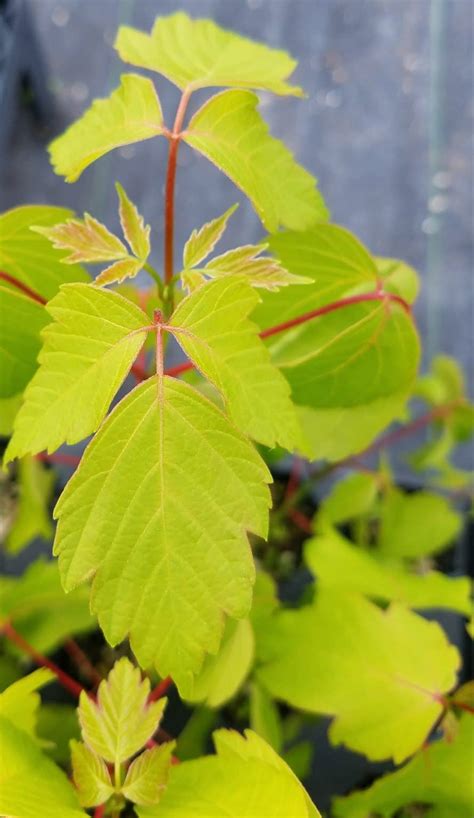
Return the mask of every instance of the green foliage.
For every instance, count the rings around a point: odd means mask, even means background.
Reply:
[[[416,751],[424,741],[443,710],[439,695],[453,688],[459,664],[459,653],[447,640],[439,625],[425,620],[401,606],[393,604],[384,612],[358,595],[321,588],[313,604],[295,611],[283,611],[274,619],[261,639],[259,655],[263,658],[258,677],[272,694],[298,708],[335,717],[330,729],[330,737],[335,744],[342,743],[374,760],[392,757],[398,763]],[[350,697],[347,692],[347,679],[350,679]]]
[[[382,552],[388,556],[413,558],[435,553],[452,543],[459,533],[461,526],[461,516],[452,509],[448,501],[443,497],[427,491],[423,491],[407,494],[393,488],[386,495],[382,506],[380,544]]]
[[[55,676],[51,671],[45,668],[41,668],[16,681],[0,694],[0,717],[10,721],[34,739],[36,731],[37,713],[40,703],[40,697],[36,691],[52,680]]]
[[[2,320],[0,328],[0,358],[1,366],[0,389],[0,397],[5,398],[11,397],[22,390],[33,374],[36,368],[36,358],[40,348],[40,341],[39,336],[42,329],[47,322],[47,317],[42,306],[21,293],[11,288],[0,286],[0,311],[2,315]]]
[[[18,494],[14,516],[11,526],[5,541],[5,549],[11,553],[18,553],[37,536],[48,539],[52,536],[53,531],[49,506],[52,496],[55,479],[54,471],[46,468],[41,462],[28,456],[19,461],[17,481],[18,485]]]
[[[210,254],[225,232],[229,218],[233,215],[239,204],[235,204],[227,210],[220,216],[205,224],[199,229],[193,230],[183,249],[183,265],[185,270],[191,269],[197,265]]]

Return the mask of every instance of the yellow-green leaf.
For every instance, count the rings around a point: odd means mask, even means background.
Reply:
[[[98,688],[97,702],[93,701],[85,691],[81,693],[78,712],[83,738],[87,745],[100,757],[111,763],[121,763],[128,759],[144,746],[158,728],[167,700],[162,698],[155,702],[147,703],[150,692],[150,683],[148,678],[142,679],[142,673],[124,656],[115,663],[106,680],[102,681]]]
[[[12,684],[0,694],[0,716],[11,721],[16,727],[28,733],[31,737],[35,737],[37,716],[37,712],[40,704],[40,698],[37,691],[46,684],[55,678],[53,672],[46,668],[40,668],[25,676]]]
[[[150,226],[145,225],[143,218],[139,213],[134,203],[130,200],[122,186],[116,182],[116,188],[119,198],[119,215],[124,236],[135,256],[142,261],[146,261],[150,252]]]
[[[18,494],[13,522],[6,538],[5,545],[6,550],[12,553],[17,553],[30,543],[33,538],[38,536],[47,539],[51,538],[53,531],[49,506],[51,500],[55,478],[54,470],[49,469],[36,458],[23,457],[18,464],[17,482]]]
[[[273,233],[281,225],[297,230],[305,229],[316,222],[327,219],[328,214],[322,198],[315,186],[316,180],[302,167],[296,163],[291,153],[282,142],[270,136],[267,126],[257,110],[258,97],[250,91],[230,90],[216,95],[203,105],[192,118],[183,134],[183,139],[221,169],[249,198],[266,228]]]
[[[0,398],[11,398],[22,390],[33,375],[37,367],[36,360],[40,347],[40,333],[47,322],[48,318],[43,306],[22,293],[17,289],[7,287],[0,283]]]
[[[102,804],[115,792],[107,766],[103,760],[84,744],[73,739],[70,744],[73,779],[81,806],[90,807]]]
[[[462,519],[446,498],[428,491],[421,491],[408,494],[396,488],[392,488],[385,495],[381,508],[381,527],[379,544],[382,552],[385,556],[414,558],[436,553],[452,543],[461,530]]]
[[[192,19],[182,11],[166,17],[157,18],[150,35],[128,26],[120,26],[115,46],[122,60],[133,65],[159,72],[180,88],[190,90],[213,86],[223,86],[260,89],[283,95],[302,96],[302,90],[284,81],[295,71],[296,63],[286,52],[268,47],[220,27],[211,20],[203,19]]]
[[[95,100],[87,111],[60,136],[53,141],[49,147],[52,164],[56,173],[65,176],[68,182],[76,181],[86,167],[115,148],[154,137],[163,133],[162,114],[160,103],[154,85],[150,79],[134,74],[126,74],[121,76],[121,84],[108,98]]]
[[[285,287],[292,284],[307,284],[311,283],[307,277],[295,275],[289,272],[273,257],[260,255],[268,248],[266,244],[248,245],[236,248],[214,258],[208,262],[204,268],[200,268],[199,272],[211,278],[216,278],[239,275],[243,275],[255,287],[275,292],[281,287]]]
[[[267,535],[270,475],[259,455],[214,405],[185,383],[165,376],[163,380],[154,377],[132,390],[111,413],[92,442],[59,501],[55,513],[59,520],[54,549],[59,556],[62,579],[66,591],[93,575],[92,604],[107,639],[114,645],[130,634],[133,651],[144,668],[154,663],[162,678],[171,674],[184,696],[202,664],[206,652],[216,653],[221,639],[225,615],[236,618],[244,617],[250,608],[254,569],[246,531]]]
[[[220,216],[205,224],[199,230],[194,229],[184,247],[183,254],[183,263],[185,270],[195,266],[210,254],[222,236],[226,229],[228,220],[236,210],[239,204],[235,204]]]
[[[128,799],[139,805],[150,805],[158,803],[168,781],[171,765],[171,757],[176,742],[172,741],[145,751],[134,760],[128,769],[124,784],[121,788],[121,793]]]
[[[65,263],[72,264],[78,262],[98,262],[119,259],[128,255],[126,247],[108,228],[86,212],[83,219],[69,219],[65,222],[46,227],[38,226],[32,227],[33,230],[49,239],[55,249],[66,250],[70,253],[61,260]]]
[[[134,278],[143,267],[143,261],[130,257],[127,258],[117,261],[101,272],[96,278],[94,283],[99,286],[105,286],[112,283],[121,282],[128,278]]]

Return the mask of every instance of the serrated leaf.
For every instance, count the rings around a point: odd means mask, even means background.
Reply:
[[[102,804],[115,792],[108,769],[104,761],[83,743],[73,740],[70,743],[73,780],[77,791],[80,804],[85,807],[90,807]]]
[[[428,491],[421,491],[407,494],[393,487],[385,496],[381,509],[381,527],[379,543],[382,553],[388,556],[414,558],[436,553],[446,547],[455,540],[461,529],[462,519],[446,498]]]
[[[49,508],[55,481],[55,473],[35,458],[25,457],[18,464],[17,482],[18,498],[13,522],[5,541],[5,547],[8,552],[16,554],[29,544],[34,537],[52,538],[53,530]]]
[[[134,760],[128,769],[125,781],[120,791],[126,798],[139,805],[150,805],[158,803],[168,781],[171,765],[171,756],[176,743],[172,741],[145,751]]]
[[[183,254],[183,264],[185,269],[191,268],[195,266],[209,255],[221,238],[226,229],[228,221],[238,207],[236,203],[220,216],[203,225],[199,230],[195,229],[191,234],[184,247]]]
[[[56,174],[65,176],[67,182],[74,182],[89,165],[115,148],[151,138],[163,133],[162,114],[160,103],[154,85],[150,79],[134,74],[126,74],[121,76],[120,86],[114,90],[108,98],[95,100],[82,116],[49,145],[49,151],[52,163]]]
[[[33,375],[37,367],[36,360],[41,345],[40,338],[40,333],[48,320],[47,315],[42,305],[15,289],[0,285],[0,313],[2,317],[0,328],[0,398],[10,398],[23,389]]]
[[[83,219],[69,219],[65,222],[48,227],[35,226],[31,229],[46,237],[56,249],[69,251],[69,255],[63,257],[63,263],[72,264],[79,262],[98,262],[119,259],[128,255],[125,245],[103,224],[86,212]]]
[[[232,731],[222,730],[214,733],[217,755],[186,762],[172,768],[168,786],[158,806],[138,809],[139,818],[190,818],[245,818],[255,818],[259,816],[273,818],[321,818],[302,786],[282,759],[252,731],[247,730],[245,739]]]
[[[291,153],[282,142],[270,136],[267,126],[257,110],[258,97],[250,91],[232,90],[223,92],[213,97],[200,108],[192,118],[182,136],[183,140],[204,155],[227,175],[249,198],[266,228],[273,233],[281,225],[297,230],[303,230],[318,221],[327,219],[328,214],[322,198],[315,186],[316,180],[302,167],[296,163]]]
[[[53,297],[61,284],[76,281],[88,281],[90,278],[84,268],[78,265],[63,265],[64,253],[53,248],[49,240],[31,229],[32,225],[48,228],[60,223],[73,216],[73,211],[64,208],[42,205],[28,205],[11,209],[0,216],[0,269],[8,273],[47,300]]]
[[[419,282],[419,278],[413,267],[402,261],[397,259],[377,257],[375,260],[378,272],[382,279],[384,288],[387,292],[392,292],[402,297],[406,301],[411,304],[415,301],[418,295],[420,286]]]
[[[400,605],[392,604],[385,612],[358,595],[322,588],[312,605],[297,610],[280,612],[268,625],[265,635],[261,634],[259,652],[263,662],[258,676],[273,695],[300,709],[336,717],[330,728],[330,739],[335,744],[342,743],[374,760],[392,757],[397,764],[416,751],[423,743],[443,710],[442,695],[453,687],[460,661],[456,648],[448,643],[444,633],[437,623],[427,621]],[[346,686],[350,679],[350,696]]]
[[[208,707],[215,708],[220,707],[235,695],[244,682],[251,668],[254,657],[254,637],[252,628],[248,619],[243,619],[238,621],[232,620],[227,621],[219,651],[215,656],[208,655],[199,674],[194,678],[192,691],[185,697],[189,700],[195,702],[203,701]]]
[[[144,261],[148,258],[150,251],[150,226],[145,225],[143,217],[139,213],[137,208],[127,195],[123,187],[117,181],[116,188],[119,198],[119,215],[124,236],[128,243],[132,251],[137,258]]]
[[[181,282],[183,287],[187,293],[191,293],[206,283],[206,278],[200,273],[194,270],[183,270],[181,273]]]
[[[95,282],[96,285],[103,286],[117,282],[121,282],[128,278],[134,278],[139,273],[143,266],[142,261],[131,257],[115,262],[103,271],[96,277]]]
[[[276,94],[302,96],[302,90],[285,82],[295,69],[296,63],[286,52],[269,47],[222,28],[211,20],[203,19],[192,19],[182,11],[166,17],[157,18],[150,35],[128,26],[121,26],[114,46],[123,60],[133,65],[159,72],[180,88],[189,90],[215,86],[236,86],[240,88],[254,88],[270,91]]]
[[[34,454],[45,449],[52,452],[65,442],[72,444],[84,438],[97,429],[146,338],[146,330],[149,320],[145,313],[117,293],[101,290],[86,284],[65,284],[46,308],[55,321],[44,330],[44,345],[39,357],[40,367],[25,392],[25,401],[15,420],[14,433],[5,455],[5,461],[30,453]]]
[[[36,729],[37,713],[40,703],[40,698],[37,691],[56,677],[48,668],[40,668],[16,681],[0,694],[0,715],[2,719],[9,719],[15,726],[34,738]]]
[[[193,675],[199,671],[206,651],[216,653],[222,636],[223,614],[237,618],[245,616],[250,606],[254,569],[245,531],[266,535],[270,476],[261,458],[219,410],[188,385],[166,376],[162,381],[152,377],[128,394],[109,416],[84,454],[81,464],[69,482],[54,512],[59,520],[54,549],[59,558],[63,584],[67,591],[94,574],[92,603],[107,639],[114,645],[130,633],[132,647],[142,667],[154,663],[162,678],[171,675],[185,696]]]
[[[207,263],[205,267],[198,270],[203,274],[211,278],[218,278],[239,275],[245,276],[248,281],[255,287],[275,292],[281,287],[285,287],[292,284],[303,284],[307,285],[311,282],[304,276],[297,276],[287,271],[275,258],[261,255],[267,248],[266,244],[259,245],[248,245],[236,248],[214,258]]]
[[[452,742],[441,740],[434,742],[420,752],[402,768],[382,777],[366,790],[353,793],[345,798],[337,798],[333,804],[335,818],[365,818],[370,815],[375,815],[385,818],[401,814],[400,809],[411,804],[424,805],[429,811],[424,813],[432,818],[471,818],[474,810],[474,794],[472,786],[472,770],[473,718],[466,714],[462,718],[459,724],[459,732]]]
[[[75,792],[64,773],[49,759],[42,754],[33,740],[23,731],[17,728],[7,719],[0,717],[0,745],[2,749],[2,765],[0,773],[0,814],[15,818],[68,818],[86,818],[86,814],[80,809]]]
[[[93,630],[96,626],[95,618],[89,612],[88,590],[84,587],[66,595],[61,586],[57,562],[46,562],[40,559],[30,565],[20,577],[0,577],[0,620],[8,619],[25,639],[37,650],[43,653],[48,653],[54,650],[68,637]]]
[[[290,399],[290,390],[284,378],[270,362],[268,352],[258,336],[258,327],[246,318],[258,302],[258,296],[246,281],[239,277],[212,282],[194,292],[181,302],[172,317],[170,326],[187,355],[224,396],[231,417],[237,426],[258,441],[270,447],[277,443],[290,450],[303,445],[295,410]]]
[[[364,514],[371,509],[377,496],[379,484],[376,474],[355,473],[348,476],[336,483],[328,496],[324,498],[318,511],[318,516],[330,521],[336,525]]]
[[[85,691],[81,693],[78,711],[83,738],[87,745],[100,757],[111,763],[121,763],[128,759],[144,746],[158,728],[167,700],[162,698],[155,702],[147,703],[150,692],[150,683],[148,678],[143,679],[140,670],[132,664],[128,658],[124,657],[115,663],[106,680],[102,681],[98,688],[97,702],[93,701]]]
[[[318,587],[323,586],[336,591],[356,591],[378,600],[396,600],[416,609],[433,608],[446,608],[469,616],[471,583],[467,577],[449,577],[437,571],[427,571],[422,574],[417,574],[400,564],[378,560],[363,548],[355,546],[335,531],[329,529],[305,543],[305,560],[318,581]]]

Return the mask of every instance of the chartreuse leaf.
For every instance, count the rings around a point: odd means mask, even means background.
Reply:
[[[2,753],[2,763],[0,771],[0,813],[11,818],[64,818],[86,818],[86,814],[80,809],[75,791],[64,774],[52,761],[42,754],[37,745],[24,731],[16,727],[7,719],[0,717],[0,745]]]
[[[328,214],[322,198],[315,186],[316,180],[306,170],[296,163],[291,153],[282,142],[270,136],[267,125],[257,110],[258,98],[253,92],[242,90],[223,91],[213,97],[194,114],[182,136],[183,140],[204,155],[219,168],[247,195],[266,228],[273,233],[280,225],[301,231],[318,221],[327,219]]]
[[[323,518],[335,524],[339,524],[364,514],[372,508],[378,493],[379,483],[376,474],[360,473],[352,474],[337,482],[330,493],[321,503],[318,512],[318,518]]]
[[[388,556],[414,558],[436,553],[451,544],[459,533],[462,525],[462,518],[452,507],[446,498],[428,491],[423,491],[407,494],[396,488],[392,488],[385,496],[381,508],[381,524],[379,544],[383,554]]]
[[[186,354],[223,395],[232,419],[238,427],[255,439],[270,447],[277,443],[290,450],[303,447],[301,433],[295,411],[290,399],[290,390],[283,376],[271,365],[268,352],[258,335],[258,328],[247,317],[258,302],[259,297],[244,278],[230,278],[210,283],[192,293],[180,303],[172,317],[170,327]]]
[[[150,253],[150,226],[145,225],[143,218],[139,213],[134,203],[130,200],[122,186],[116,182],[116,188],[119,198],[119,213],[123,234],[133,254],[140,260],[145,261],[148,257]]]
[[[139,805],[152,805],[158,802],[167,784],[171,766],[171,756],[176,742],[172,741],[145,751],[134,760],[128,769],[124,784],[121,788],[121,793],[128,799]]]
[[[32,229],[48,238],[55,248],[69,251],[69,255],[65,256],[62,263],[71,264],[78,262],[93,262],[110,261],[123,258],[128,255],[125,245],[104,225],[86,212],[83,219],[69,219],[65,222],[48,227],[33,227]]]
[[[120,27],[115,46],[121,58],[132,65],[157,71],[183,90],[217,86],[232,86],[261,89],[277,94],[302,96],[302,90],[296,86],[290,85],[285,81],[294,71],[296,63],[286,52],[268,47],[220,27],[208,19],[192,19],[182,11],[167,17],[157,18],[150,35],[125,25]]]
[[[451,578],[437,571],[429,571],[419,575],[401,564],[375,559],[367,550],[353,545],[334,530],[328,529],[322,533],[308,541],[305,546],[305,560],[318,581],[318,587],[325,587],[339,591],[357,591],[378,600],[395,600],[415,608],[448,608],[466,615],[470,614],[470,580],[466,577]]]
[[[40,652],[48,653],[55,649],[69,636],[90,631],[96,627],[95,619],[89,611],[88,592],[86,588],[77,589],[66,596],[61,586],[57,563],[39,560],[30,565],[20,577],[0,577],[0,621],[8,619],[27,641]]]
[[[266,244],[248,245],[236,248],[214,258],[207,263],[205,267],[197,269],[200,274],[212,278],[218,278],[239,275],[243,276],[255,287],[275,292],[281,287],[293,284],[310,284],[309,278],[302,276],[297,276],[289,272],[273,257],[260,255],[268,248]]]
[[[36,691],[55,678],[53,673],[47,668],[41,668],[16,681],[0,694],[0,717],[11,721],[15,726],[29,734],[31,737],[35,737],[37,714],[40,703],[40,697]]]
[[[139,818],[190,818],[246,818],[290,818],[318,818],[319,813],[290,769],[262,739],[248,729],[245,739],[231,731],[222,730],[214,733],[217,755],[186,762],[172,768],[168,786],[158,806],[138,809]]]
[[[59,175],[65,176],[67,182],[74,182],[89,165],[115,148],[151,138],[163,133],[162,111],[154,85],[150,79],[134,74],[126,74],[121,77],[120,86],[114,90],[108,98],[95,100],[82,116],[49,145],[49,151],[54,170]]]
[[[67,767],[70,761],[70,751],[69,742],[73,739],[80,739],[80,731],[76,708],[72,705],[56,703],[43,703],[38,713],[37,724],[37,733],[42,745],[49,756],[58,763]]]
[[[253,730],[267,742],[277,752],[281,752],[283,743],[282,727],[277,705],[264,688],[258,682],[253,682],[250,691],[250,724]]]
[[[148,678],[143,679],[140,670],[131,663],[128,658],[124,657],[115,663],[106,680],[102,681],[98,688],[97,702],[93,701],[85,691],[81,693],[78,712],[83,737],[86,743],[96,754],[110,763],[119,764],[128,759],[144,746],[158,728],[167,700],[163,698],[149,704],[150,683]]]
[[[208,655],[199,674],[194,678],[192,691],[186,698],[191,701],[202,701],[209,707],[218,708],[234,696],[245,680],[251,668],[254,656],[254,637],[252,627],[248,619],[243,619],[238,621],[232,620],[227,621],[220,649],[215,656]]]
[[[42,305],[33,300],[19,291],[0,284],[0,313],[2,317],[0,328],[0,398],[11,398],[24,388],[34,373],[37,365],[36,360],[40,347],[40,333],[48,320],[47,315]]]
[[[228,220],[237,209],[238,203],[231,207],[222,215],[203,225],[199,230],[195,229],[191,234],[184,247],[183,254],[183,265],[185,269],[193,268],[210,254],[222,236],[226,229]]]
[[[270,473],[256,452],[216,407],[185,383],[169,378],[151,378],[134,389],[111,413],[92,442],[59,501],[55,513],[59,520],[54,549],[59,558],[63,585],[67,591],[94,575],[91,603],[107,639],[114,645],[130,633],[132,647],[142,667],[154,663],[162,677],[172,675],[184,697],[190,689],[192,676],[200,670],[206,652],[216,653],[221,639],[224,614],[239,619],[249,611],[254,572],[246,531],[266,536]]]
[[[413,267],[402,261],[397,259],[376,257],[375,260],[378,272],[383,282],[383,286],[386,291],[394,293],[400,296],[406,301],[411,304],[416,300],[419,292],[419,278]]]
[[[90,807],[102,804],[115,792],[106,763],[86,745],[73,739],[70,743],[73,779],[81,806]]]
[[[460,654],[448,642],[441,627],[396,604],[383,611],[359,595],[321,588],[313,605],[296,610],[282,611],[269,621],[265,634],[260,633],[259,653],[263,661],[258,675],[271,694],[298,708],[335,717],[330,729],[330,737],[334,744],[342,743],[374,760],[391,758],[400,763],[420,747],[443,710],[442,695],[454,687]],[[350,696],[346,681],[350,679]]]
[[[17,504],[12,525],[5,540],[5,549],[11,553],[18,553],[35,537],[51,538],[53,533],[49,504],[51,500],[55,479],[54,471],[45,467],[39,460],[31,457],[25,457],[19,462],[17,479],[18,493]]]
[[[52,452],[63,443],[75,443],[95,431],[104,417],[114,396],[124,379],[146,338],[146,328],[149,322],[147,315],[132,303],[116,293],[101,290],[85,284],[65,284],[46,308],[55,321],[44,330],[44,345],[39,357],[40,367],[25,393],[25,401],[15,421],[14,432],[5,456],[6,461],[45,449]]]
[[[450,741],[444,739],[436,741],[420,752],[403,767],[382,777],[366,790],[353,793],[347,797],[334,799],[333,810],[334,818],[365,818],[372,815],[384,818],[401,815],[400,808],[407,807],[406,815],[416,814],[416,806],[411,813],[409,805],[419,805],[425,814],[431,818],[471,818],[474,811],[474,792],[472,784],[472,752],[474,719],[465,713],[460,720],[458,734]]]
[[[89,274],[78,264],[63,266],[64,253],[53,248],[49,240],[44,236],[32,231],[32,225],[49,228],[61,223],[73,216],[73,211],[64,208],[41,205],[29,205],[11,209],[0,216],[0,268],[47,300],[54,296],[62,283],[77,281],[89,281]]]

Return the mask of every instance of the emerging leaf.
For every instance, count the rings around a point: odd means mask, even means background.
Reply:
[[[236,210],[239,204],[236,204],[231,207],[222,215],[203,225],[199,230],[194,229],[184,247],[183,254],[183,262],[185,269],[191,268],[195,266],[210,254],[222,236],[226,229],[228,220]]]
[[[108,769],[104,761],[83,743],[73,740],[70,744],[73,775],[73,780],[77,790],[80,803],[85,807],[90,807],[102,804],[115,792]]]
[[[39,357],[40,367],[25,392],[25,402],[15,420],[14,433],[5,455],[6,462],[16,457],[45,450],[54,451],[63,443],[75,443],[95,431],[104,417],[114,396],[124,379],[146,338],[146,328],[149,322],[147,315],[122,296],[84,284],[63,285],[57,296],[48,304],[47,309],[55,321],[44,330],[44,345]]]
[[[270,136],[267,126],[256,109],[258,97],[250,91],[232,90],[223,92],[213,97],[198,110],[183,133],[183,139],[217,166],[247,195],[266,228],[273,233],[281,225],[297,230],[306,229],[317,221],[326,220],[328,215],[323,199],[315,187],[316,180],[294,160],[292,155],[282,142]]]
[[[472,818],[474,803],[472,784],[472,748],[474,739],[472,715],[464,714],[459,724],[459,731],[451,742],[446,739],[435,741],[421,751],[402,768],[382,777],[366,790],[353,793],[345,798],[337,798],[334,803],[334,818],[364,818],[369,815],[376,815],[385,818],[402,814],[401,808],[414,804],[424,805],[429,811],[424,814],[439,818]],[[409,809],[405,814],[417,814]]]
[[[140,818],[208,818],[254,818],[258,817],[274,818],[320,818],[320,814],[299,782],[290,769],[263,740],[250,730],[246,731],[245,738],[229,730],[221,730],[214,733],[217,754],[184,763],[172,768],[168,786],[157,807],[141,808],[137,811]]]
[[[161,108],[154,85],[150,79],[134,74],[126,74],[121,76],[121,84],[108,98],[95,100],[89,109],[60,136],[53,141],[49,147],[52,164],[56,173],[65,176],[67,182],[74,182],[89,165],[115,148],[154,137],[163,133]]]
[[[285,82],[296,67],[296,62],[285,52],[260,44],[220,27],[210,20],[202,19],[192,19],[182,11],[166,17],[157,18],[150,35],[127,26],[120,26],[115,46],[122,60],[133,65],[159,72],[180,88],[190,90],[214,86],[222,86],[268,90],[276,94],[302,96],[302,90]]]
[[[224,614],[238,618],[248,613],[255,571],[245,531],[250,531],[266,536],[270,476],[261,458],[219,410],[188,385],[166,376],[163,380],[151,378],[132,391],[111,413],[90,445],[54,511],[59,520],[54,549],[60,557],[60,570],[66,591],[95,574],[91,600],[107,639],[114,645],[130,633],[132,648],[144,668],[154,663],[162,678],[171,675],[185,696],[193,675],[199,671],[206,652],[217,652],[222,633]]]
[[[0,773],[0,814],[17,818],[70,818],[88,818],[80,808],[76,794],[65,774],[50,760],[42,754],[37,745],[24,731],[16,727],[7,719],[0,717],[0,745],[2,749],[2,765]]]
[[[385,612],[358,595],[321,588],[313,605],[292,611],[283,611],[268,622],[266,634],[261,633],[259,652],[263,661],[259,674],[262,682],[273,695],[303,710],[336,716],[330,728],[330,739],[336,744],[341,742],[375,760],[392,757],[396,763],[404,760],[421,746],[443,710],[442,695],[454,686],[460,657],[455,647],[449,644],[441,627],[393,603]],[[351,692],[347,695],[347,679],[351,679]]]
[[[128,278],[134,278],[143,267],[142,261],[129,257],[128,258],[117,261],[104,270],[96,277],[95,282],[96,285],[103,286],[113,283],[120,282]]]
[[[0,694],[0,717],[11,721],[16,727],[24,731],[34,738],[36,730],[37,713],[40,703],[40,697],[36,691],[54,679],[54,675],[48,668],[40,668],[35,671],[13,683]]]
[[[281,287],[293,284],[310,284],[309,278],[302,276],[298,276],[288,272],[277,260],[271,257],[260,255],[268,248],[266,244],[259,245],[248,245],[234,249],[214,258],[207,263],[205,267],[200,269],[201,273],[212,278],[216,278],[239,275],[243,275],[255,287],[275,292]]]
[[[132,762],[127,772],[125,781],[120,792],[128,799],[139,805],[150,805],[158,803],[168,781],[171,765],[171,756],[176,742],[172,741],[145,751]]]
[[[237,277],[212,282],[194,292],[181,302],[172,317],[170,325],[184,351],[210,381],[219,389],[227,403],[230,415],[238,427],[260,442],[270,447],[278,443],[289,450],[303,446],[300,430],[290,398],[290,390],[284,378],[270,362],[268,352],[258,335],[258,329],[247,317],[258,302],[258,296],[245,279]]]
[[[119,764],[128,759],[141,749],[152,736],[158,728],[167,700],[162,698],[155,702],[147,703],[150,692],[150,683],[148,678],[142,679],[141,672],[124,656],[115,663],[106,680],[102,681],[98,690],[97,703],[93,701],[85,691],[81,693],[79,707],[79,719],[84,740],[95,753],[110,763]]]
[[[132,251],[137,258],[144,261],[148,258],[150,251],[150,226],[144,224],[143,218],[139,213],[136,207],[128,197],[122,186],[116,182],[116,188],[119,198],[119,212],[121,224],[124,236],[128,243]]]
[[[83,219],[69,219],[64,223],[60,223],[50,227],[43,227],[37,226],[32,229],[48,238],[56,249],[70,250],[69,254],[62,259],[64,263],[72,264],[78,262],[99,262],[120,259],[128,255],[127,250],[123,243],[100,222],[86,212]]]

